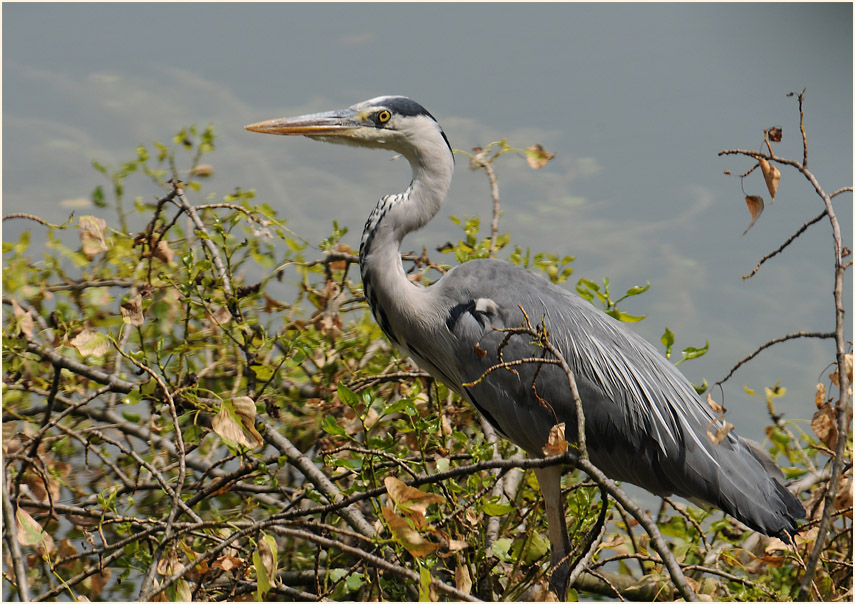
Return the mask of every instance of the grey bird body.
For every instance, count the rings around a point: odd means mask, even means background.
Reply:
[[[497,364],[500,345],[504,362],[537,356],[543,351],[533,346],[529,335],[508,335],[498,330],[521,327],[526,315],[534,325],[542,322],[575,376],[583,406],[587,447],[592,462],[613,479],[630,482],[661,496],[675,494],[714,505],[760,532],[781,537],[796,530],[796,520],[805,516],[800,502],[781,485],[781,472],[759,448],[731,432],[716,445],[706,432],[716,430],[716,418],[685,377],[649,343],[581,298],[518,266],[499,260],[473,260],[454,268],[428,288],[412,283],[404,273],[399,248],[405,235],[425,225],[439,211],[450,185],[454,165],[450,144],[435,119],[417,103],[403,97],[378,97],[341,111],[263,122],[246,128],[263,133],[307,136],[323,141],[394,150],[408,159],[413,171],[411,184],[403,193],[382,198],[366,222],[360,249],[360,265],[365,295],[375,319],[391,342],[436,378],[464,397],[504,436],[534,456],[540,456],[552,426],[564,421],[568,441],[577,440],[576,410],[565,372],[553,365],[526,364],[485,373]],[[560,468],[545,468],[537,472],[546,505],[554,566],[570,551],[559,488]],[[555,571],[549,585],[561,594],[566,592],[567,567]]]

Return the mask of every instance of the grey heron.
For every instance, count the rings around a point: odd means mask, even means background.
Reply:
[[[365,297],[375,319],[388,339],[403,353],[474,406],[500,434],[534,456],[540,456],[553,424],[565,422],[570,443],[577,439],[576,410],[565,373],[556,366],[519,365],[514,371],[486,371],[499,363],[498,348],[504,361],[534,356],[530,336],[507,336],[499,330],[521,326],[525,315],[543,319],[552,341],[573,371],[583,405],[587,449],[591,462],[613,479],[636,484],[659,496],[678,495],[715,506],[765,535],[784,537],[794,532],[805,513],[800,501],[782,485],[783,474],[760,448],[731,431],[716,445],[706,433],[716,417],[684,376],[647,341],[574,294],[510,262],[493,259],[472,260],[455,267],[427,288],[407,279],[399,248],[405,235],[426,225],[437,214],[449,190],[454,167],[452,146],[435,118],[419,104],[402,96],[380,96],[341,110],[259,122],[245,128],[258,133],[305,136],[315,140],[395,151],[409,160],[413,179],[403,192],[382,197],[365,224],[358,257]],[[553,569],[549,587],[565,597],[568,571],[563,561],[570,548],[560,491],[561,467],[555,466],[535,470],[545,501]]]

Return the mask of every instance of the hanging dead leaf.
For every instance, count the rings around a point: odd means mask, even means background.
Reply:
[[[817,408],[821,408],[826,401],[826,386],[822,383],[818,383],[816,387],[815,400],[815,404]]]
[[[26,313],[14,299],[12,299],[13,314],[16,319],[19,332],[20,333],[29,338],[33,336],[35,328],[32,313],[29,309]]]
[[[848,509],[848,511],[843,514],[848,518],[852,518],[853,495],[852,480],[851,479],[841,482],[835,497],[834,506],[834,510],[844,510]]]
[[[725,420],[723,416],[720,416],[709,422],[706,431],[707,435],[714,444],[717,445],[725,439],[727,435],[734,427],[734,425]],[[720,420],[721,424],[715,428],[715,432],[711,432],[711,428],[715,427]]]
[[[472,583],[468,567],[464,564],[460,564],[455,569],[454,578],[455,576],[455,587],[462,592],[467,594],[471,593]]]
[[[751,216],[752,220],[742,235],[744,236],[753,226],[762,213],[764,208],[764,202],[761,196],[749,195],[744,198]]]
[[[142,326],[145,322],[142,306],[142,294],[137,294],[131,298],[122,302],[120,309],[122,317],[124,323],[135,326]]]
[[[208,318],[214,325],[218,327],[227,323],[232,319],[232,315],[227,306],[221,306],[212,314],[208,313]]]
[[[831,450],[835,450],[837,444],[838,434],[836,423],[837,413],[830,403],[824,402],[819,408],[813,416],[811,423],[811,428],[819,439]]]
[[[263,297],[265,301],[265,304],[263,308],[263,312],[270,313],[284,310],[288,307],[286,305],[281,303],[268,295],[267,293],[263,293]]]
[[[88,215],[79,217],[79,225],[82,248],[82,252],[90,259],[94,258],[97,254],[105,252],[109,249],[105,238],[106,224],[106,220],[93,216]]]
[[[165,240],[160,240],[151,254],[156,258],[167,264],[171,263],[175,253],[169,246],[169,243]]]
[[[555,154],[547,152],[540,144],[535,144],[530,146],[525,150],[526,156],[529,166],[533,169],[539,169],[543,167],[551,160],[555,157]]]
[[[706,400],[708,404],[715,414],[724,414],[727,410],[713,400],[710,393],[707,393]]]
[[[278,564],[277,558],[278,556],[277,547],[275,539],[272,535],[264,535],[258,540],[257,547],[260,558],[268,577],[271,581],[275,578]]]
[[[426,512],[429,505],[435,503],[439,504],[445,502],[445,497],[432,493],[428,493],[407,485],[395,477],[387,476],[384,480],[388,495],[403,513],[413,521],[418,528],[424,526]]]
[[[844,362],[845,370],[850,386],[852,385],[853,373],[853,353],[849,353],[844,356]]]
[[[479,342],[475,343],[474,351],[476,355],[480,358],[484,358],[487,354],[487,351],[481,347]]]
[[[774,199],[776,194],[780,177],[780,172],[776,166],[770,164],[767,160],[760,158],[758,162],[769,192],[771,197],[770,203],[774,203]]]
[[[330,269],[335,270],[345,270],[348,264],[346,260],[336,260],[329,263]],[[338,243],[334,248],[336,252],[347,254],[352,254],[352,248],[345,243]]]
[[[223,555],[215,560],[210,567],[229,572],[241,567],[244,563],[242,559],[231,555]]]
[[[421,535],[408,523],[406,519],[396,514],[392,508],[384,505],[381,509],[383,517],[392,534],[393,538],[397,541],[412,555],[417,558],[424,557],[433,553],[440,547],[440,544],[429,541]]]
[[[213,167],[209,164],[203,164],[205,163],[197,165],[188,171],[189,175],[194,176],[205,178],[209,177],[213,175],[214,171]]]
[[[165,556],[161,557],[157,564],[156,571],[159,574],[163,576],[170,576],[174,574],[179,573],[184,569],[184,565],[180,562],[179,562],[177,549],[171,549]]]
[[[778,126],[775,126],[768,129],[768,137],[770,141],[775,142],[781,142],[782,138],[782,127]]]
[[[34,547],[39,553],[46,554],[54,552],[56,548],[52,537],[42,529],[41,525],[27,512],[21,508],[16,509],[17,539],[21,545]]]
[[[546,456],[550,456],[562,454],[568,450],[569,444],[565,438],[565,423],[563,422],[552,426],[549,433],[547,443],[542,449],[543,454]]]
[[[105,334],[85,328],[72,339],[69,343],[83,356],[103,356],[111,349],[111,343]]]
[[[223,401],[222,409],[212,420],[212,430],[226,440],[252,449],[263,444],[263,439],[254,426],[255,404],[250,397],[236,397],[230,400]]]

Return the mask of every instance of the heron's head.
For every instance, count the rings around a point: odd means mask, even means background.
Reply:
[[[432,115],[418,103],[404,96],[381,96],[354,105],[345,109],[265,121],[246,126],[247,130],[262,133],[284,135],[299,135],[322,141],[363,147],[388,149],[402,154],[412,161],[416,157],[428,155],[452,155],[451,147],[442,129]]]

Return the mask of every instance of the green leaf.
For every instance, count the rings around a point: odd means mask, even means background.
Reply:
[[[666,358],[670,359],[671,354],[675,339],[673,332],[666,326],[665,331],[661,338],[661,342],[665,348],[665,354]]]
[[[352,408],[359,405],[360,401],[359,397],[342,382],[340,381],[337,385],[338,396],[344,404]]]
[[[274,373],[273,368],[265,365],[254,364],[250,366],[251,370],[254,372],[257,378],[262,381],[267,381],[273,377]]]
[[[500,516],[505,515],[509,513],[514,509],[512,505],[506,504],[501,504],[490,502],[488,502],[483,505],[482,509],[484,513],[490,516]]]
[[[644,286],[635,286],[628,289],[626,293],[626,297],[638,295],[647,291],[651,287],[649,282]]]
[[[426,567],[419,563],[419,601],[427,602],[431,602],[430,591],[431,577],[430,572]]]
[[[337,419],[331,415],[326,415],[323,419],[321,424],[321,428],[326,432],[332,435],[342,436],[346,436],[345,430],[342,426],[337,423]]]
[[[708,340],[703,348],[688,347],[682,350],[683,358],[674,365],[678,365],[683,362],[687,360],[698,358],[704,355],[708,352],[709,348],[709,344]]]

